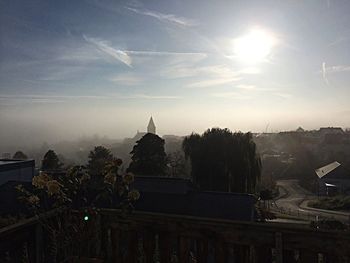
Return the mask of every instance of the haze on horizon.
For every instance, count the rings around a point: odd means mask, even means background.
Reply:
[[[345,0],[253,1],[138,1],[87,0],[71,1],[38,0],[34,1],[14,0],[0,0],[0,145],[23,144],[46,141],[53,142],[97,134],[115,138],[132,137],[137,130],[144,131],[151,114],[155,120],[159,134],[187,135],[194,131],[200,133],[210,127],[226,127],[235,130],[262,132],[268,127],[273,131],[293,130],[300,126],[306,129],[317,129],[322,126],[349,126],[350,106],[349,102],[350,58],[349,46],[350,40],[350,2]]]

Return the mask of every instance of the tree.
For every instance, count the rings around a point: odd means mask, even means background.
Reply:
[[[203,135],[193,134],[185,138],[183,144],[183,148],[186,158],[190,159],[192,168],[191,173],[194,183],[198,185],[201,189],[206,190],[236,192],[255,193],[257,183],[260,178],[261,170],[261,162],[256,150],[256,146],[252,139],[251,133],[240,133],[242,132],[233,133],[227,129],[213,128],[206,131]]]
[[[132,161],[129,166],[128,171],[135,173],[135,174],[160,176],[165,174],[166,168],[166,155],[164,149],[164,140],[158,136],[152,133],[148,133],[138,140],[131,153],[132,157],[131,156]]]
[[[87,166],[89,174],[94,177],[97,176],[102,176],[103,169],[106,165],[109,162],[113,160],[113,156],[109,149],[106,148],[102,146],[96,146],[92,152],[91,150],[88,157],[89,159],[88,164]]]
[[[21,151],[17,151],[13,156],[13,159],[25,160],[28,159],[27,155],[25,154]]]
[[[172,177],[181,177],[185,178],[189,176],[189,168],[184,155],[183,151],[179,151],[181,150],[173,152],[167,155],[167,161],[170,168],[169,175]]]
[[[42,161],[42,170],[53,170],[60,169],[63,165],[59,159],[56,153],[52,150],[48,150],[44,156],[43,160]]]

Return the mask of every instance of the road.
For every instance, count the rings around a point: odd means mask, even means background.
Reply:
[[[285,213],[302,218],[308,220],[315,220],[317,215],[319,219],[325,218],[334,219],[348,223],[350,219],[350,213],[339,212],[335,211],[326,210],[310,208],[307,207],[307,202],[318,198],[318,196],[308,191],[303,188],[298,184],[298,180],[280,180],[276,182],[278,187],[279,186],[282,193],[280,197],[276,202],[277,208],[282,209]],[[276,207],[273,208],[276,209]]]

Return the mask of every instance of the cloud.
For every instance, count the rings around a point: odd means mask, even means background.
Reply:
[[[132,60],[130,56],[124,51],[113,48],[108,42],[99,39],[88,37],[84,35],[83,37],[87,42],[92,44],[96,46],[98,50],[99,50],[105,54],[120,61],[121,62],[130,67],[132,67]]]
[[[191,83],[186,86],[188,88],[203,88],[208,87],[221,85],[236,81],[241,79],[238,77],[234,78],[230,78],[222,79],[221,78],[202,80],[204,81],[199,81]]]
[[[215,93],[211,94],[211,96],[219,98],[226,98],[233,99],[231,98],[238,99],[242,100],[251,99],[251,96],[244,95],[238,92],[230,91],[232,92],[225,92]]]
[[[322,64],[322,75],[323,79],[327,86],[329,85],[329,81],[328,81],[326,73],[327,73],[326,63],[324,61]]]
[[[235,86],[239,89],[248,90],[257,90],[256,86],[255,85],[251,85],[242,84]]]
[[[139,94],[129,94],[125,95],[121,94],[92,95],[40,95],[36,94],[30,95],[12,95],[0,94],[0,105],[3,106],[21,105],[26,104],[42,104],[63,103],[71,101],[80,100],[103,100],[126,99],[144,99],[148,100],[167,99],[179,99],[182,97],[170,95],[161,95]]]
[[[207,57],[207,55],[206,53],[194,52],[179,52],[161,51],[148,51],[142,50],[138,51],[130,50],[125,50],[124,52],[131,55],[151,56],[194,56],[198,57],[202,59]]]
[[[344,65],[340,65],[336,66],[326,67],[324,65],[324,69],[322,65],[323,71],[325,71],[327,73],[333,73],[342,72],[346,72],[350,71],[350,66]]]
[[[187,27],[194,26],[198,25],[198,22],[192,19],[185,18],[180,16],[177,16],[173,14],[166,14],[155,11],[152,11],[144,9],[143,10],[131,7],[124,7],[127,9],[135,13],[155,18],[160,21],[165,22],[169,22],[176,25],[181,26]]]
[[[121,74],[110,78],[110,80],[111,82],[119,84],[128,86],[132,86],[141,84],[144,80],[141,78],[133,75],[127,74]]]
[[[136,95],[123,96],[123,98],[128,99],[148,99],[152,100],[163,99],[178,99],[182,98],[178,96],[164,95],[156,95],[138,94],[134,94]]]

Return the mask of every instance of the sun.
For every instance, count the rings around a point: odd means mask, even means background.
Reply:
[[[234,40],[234,50],[235,56],[241,61],[245,63],[253,64],[261,62],[267,59],[271,52],[277,41],[273,34],[265,30],[259,28],[255,28],[250,30],[247,34]]]

